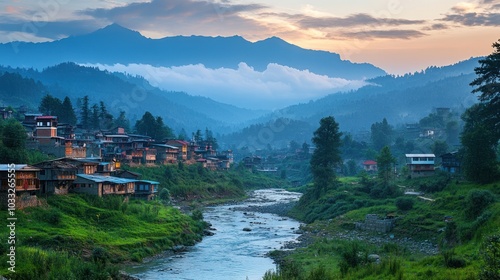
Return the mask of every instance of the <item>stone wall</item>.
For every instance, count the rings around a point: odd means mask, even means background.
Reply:
[[[356,225],[356,229],[373,231],[382,232],[388,232],[394,227],[395,223],[395,219],[379,219],[377,214],[367,214],[365,220],[365,222],[357,222]]]

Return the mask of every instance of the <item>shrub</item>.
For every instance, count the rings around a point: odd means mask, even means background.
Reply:
[[[200,209],[196,209],[193,211],[192,212],[191,216],[194,220],[199,221],[203,220],[203,215],[202,211],[198,210]]]
[[[500,279],[500,235],[497,234],[489,237],[485,240],[481,246],[480,251],[481,257],[483,264],[482,268],[479,274],[479,277],[481,280]]]
[[[107,261],[108,263],[109,255],[105,248],[99,247],[95,247],[92,252],[92,259],[94,263],[98,266],[102,268],[106,267]]]
[[[487,190],[474,190],[470,190],[465,200],[465,214],[467,218],[471,220],[477,218],[483,211],[486,208],[492,203],[494,202],[495,198],[491,192]]]
[[[443,257],[445,266],[449,268],[461,268],[466,266],[466,264],[465,260],[462,259],[457,257],[453,249],[449,250],[447,250],[442,252]]]
[[[166,188],[162,188],[159,193],[159,198],[163,201],[167,203],[170,202],[170,193],[168,189]]]
[[[414,204],[414,199],[407,197],[400,197],[396,199],[395,204],[398,209],[402,211],[407,211],[412,209]]]

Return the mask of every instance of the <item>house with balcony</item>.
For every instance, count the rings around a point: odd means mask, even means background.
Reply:
[[[82,193],[87,194],[96,195],[100,197],[107,195],[132,195],[135,190],[135,184],[136,180],[116,177],[110,176],[90,175],[84,174],[77,174],[77,177],[73,184],[70,191],[76,193]]]
[[[178,159],[179,155],[179,148],[170,145],[164,144],[152,144],[154,145],[150,145],[157,151],[156,159],[156,163],[161,164],[176,163]]]
[[[0,180],[1,184],[0,191],[0,204],[3,209],[7,209],[9,194],[12,191],[9,191],[10,184],[14,183],[16,199],[16,209],[21,209],[26,207],[37,206],[38,204],[36,195],[40,189],[40,184],[39,175],[40,169],[36,167],[25,164],[0,164]]]
[[[70,163],[76,166],[77,168],[77,173],[80,174],[93,174],[97,172],[98,171],[98,167],[100,164],[100,158],[69,158],[65,157],[67,158],[61,158],[53,160],[54,161],[60,161]]]
[[[406,163],[409,169],[411,176],[424,176],[433,175],[435,170],[435,154],[406,154]]]
[[[68,162],[54,160],[52,161],[47,161],[36,164],[34,166],[40,169],[39,175],[40,185],[40,194],[67,194],[70,187],[76,178],[76,176],[78,169],[76,165]]]
[[[189,142],[188,142],[181,140],[169,140],[165,143],[168,145],[172,146],[177,147],[179,152],[178,154],[179,160],[187,160],[188,158],[188,152]]]

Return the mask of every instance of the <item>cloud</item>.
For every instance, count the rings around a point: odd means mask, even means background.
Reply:
[[[466,26],[500,26],[500,13],[482,13],[470,12],[472,13],[456,14],[450,14],[445,16],[442,20],[457,23]]]
[[[349,38],[354,38],[359,39],[370,40],[375,38],[392,39],[406,39],[404,40],[425,36],[426,34],[416,30],[365,30],[367,31],[351,32],[347,31],[341,33],[341,36]]]
[[[447,14],[440,20],[444,21],[462,25],[465,26],[500,26],[500,11],[499,13],[500,5],[496,1],[488,0],[480,0],[477,2],[461,2],[457,4],[451,8],[451,13]]]
[[[301,16],[297,23],[303,28],[330,28],[348,27],[371,26],[395,26],[408,25],[421,24],[426,21],[420,20],[397,19],[387,18],[376,18],[367,14],[361,13],[359,14],[354,14],[347,17],[321,17]]]
[[[246,108],[275,109],[298,103],[316,99],[335,92],[355,89],[367,84],[366,82],[357,80],[356,81],[319,75],[306,70],[300,70],[276,64],[269,64],[265,70],[261,72],[255,70],[244,63],[240,63],[237,69],[220,68],[216,69],[210,69],[201,64],[176,67],[157,67],[141,64],[87,65],[114,72],[122,72],[130,74],[143,76],[153,85],[166,90],[175,91],[183,91],[193,95],[198,95],[208,97],[218,101]]]
[[[124,6],[107,9],[103,8],[95,9],[89,9],[79,12],[82,14],[106,21],[117,23],[130,28],[153,32],[163,29],[163,31],[167,30],[171,34],[183,34],[190,35],[195,34],[197,29],[201,33],[213,35],[235,34],[242,30],[250,30],[261,29],[259,23],[252,19],[245,17],[244,14],[261,10],[267,7],[260,4],[234,4],[229,1],[215,2],[188,0],[154,0],[150,2],[132,3]]]
[[[429,30],[427,31],[436,30],[442,30],[447,29],[450,27],[445,24],[439,23],[435,23],[430,26],[424,27],[423,30]]]

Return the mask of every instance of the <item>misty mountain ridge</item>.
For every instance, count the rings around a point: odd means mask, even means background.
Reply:
[[[281,39],[274,37],[253,43],[246,40],[242,36],[222,37],[192,36],[177,36],[154,39],[144,37],[139,32],[130,30],[117,24],[112,24],[89,34],[77,36],[73,36],[52,42],[36,43],[17,42],[4,44],[0,44],[0,58],[3,64],[15,67],[32,67],[41,68],[68,61],[80,63],[121,64],[137,63],[168,67],[195,64],[202,64],[209,68],[226,68],[235,69],[240,62],[244,62],[258,71],[264,71],[271,62],[301,70],[307,70],[322,75],[356,80],[374,77],[387,74],[383,70],[368,63],[355,63],[345,60],[341,60],[339,55],[330,52],[304,49],[288,43]]]
[[[365,67],[376,69],[368,64],[355,64],[341,60],[338,54],[321,51],[305,50],[275,37],[252,43],[239,36],[228,37],[178,36],[159,39],[149,39],[136,32],[117,25],[112,25],[89,34],[71,37],[57,41],[44,43],[17,43],[19,53],[13,55],[10,44],[0,44],[0,56],[5,64],[13,66],[0,68],[0,74],[17,73],[25,80],[15,79],[20,86],[12,92],[21,92],[24,86],[30,94],[25,100],[35,107],[46,91],[60,98],[67,95],[73,100],[88,94],[93,102],[104,101],[115,116],[121,110],[126,110],[133,123],[146,111],[163,117],[166,123],[178,132],[182,129],[191,132],[197,129],[209,128],[219,135],[232,135],[222,139],[226,145],[239,144],[260,135],[248,135],[272,125],[275,120],[287,118],[287,125],[298,126],[285,128],[286,136],[274,131],[273,139],[309,141],[313,131],[322,117],[332,115],[339,123],[342,130],[355,133],[369,130],[370,125],[385,118],[393,125],[416,122],[437,107],[444,107],[461,110],[477,102],[469,84],[475,77],[474,68],[478,66],[478,58],[472,58],[452,65],[440,67],[431,66],[419,72],[399,76],[389,75],[365,75],[363,71],[357,73],[355,78],[365,77],[356,84],[346,78],[331,78],[336,72],[353,67],[359,70]],[[214,95],[221,94],[214,83],[228,84],[229,92],[234,98],[239,98],[238,94],[263,106],[271,101],[261,98],[274,93],[284,87],[298,88],[295,94],[307,101],[296,102],[290,106],[282,106],[270,113],[264,110],[250,110],[227,104],[178,87],[192,83],[192,76],[199,76],[206,82],[198,85]],[[8,85],[9,75],[0,80],[0,101],[7,106],[9,101],[20,103],[22,98],[14,100],[2,87],[13,89]],[[123,65],[122,71],[78,65],[77,63],[88,65]],[[130,71],[134,63],[145,63],[136,66],[144,70],[145,65],[152,68],[138,74]],[[149,71],[158,76],[148,79],[141,74]],[[151,81],[163,81],[162,90]],[[30,68],[46,64],[43,71]],[[64,60],[64,63],[49,64],[57,60]],[[185,79],[185,84],[176,84],[176,81]],[[11,68],[17,65],[25,65],[25,68]],[[231,143],[231,138],[238,139],[238,143]],[[343,92],[332,93],[337,90],[343,87]],[[315,90],[323,95],[310,94]],[[240,130],[246,126],[253,129]],[[316,84],[324,87],[315,89]]]
[[[78,98],[88,95],[92,104],[104,101],[110,112],[116,116],[120,111],[124,111],[134,124],[136,120],[141,118],[145,111],[149,111],[154,115],[162,116],[166,123],[178,133],[182,130],[193,131],[209,127],[215,131],[233,131],[238,126],[262,115],[263,111],[254,111],[216,102],[205,97],[191,96],[182,92],[167,92],[151,86],[147,81],[140,77],[133,77],[118,73],[113,73],[90,67],[86,67],[71,63],[63,63],[58,65],[46,68],[42,71],[22,68],[0,67],[0,104],[13,106],[28,105],[35,113],[43,95],[48,93],[61,99],[67,96],[73,101],[74,107]],[[20,94],[15,98],[9,93],[22,91],[30,94]],[[12,76],[16,77],[14,86],[2,81],[7,80],[13,81]]]

